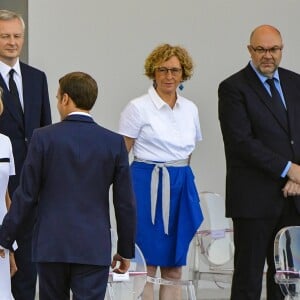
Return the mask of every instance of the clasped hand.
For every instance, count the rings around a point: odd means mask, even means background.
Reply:
[[[289,179],[282,190],[284,195],[284,197],[292,196],[296,196],[300,195],[300,184],[297,183]]]
[[[113,272],[117,273],[122,274],[126,273],[129,269],[130,265],[130,259],[126,259],[122,257],[121,257],[118,253],[114,255],[113,258],[111,265],[112,269],[113,267]]]
[[[292,164],[287,175],[288,175],[289,179],[282,190],[284,195],[284,197],[292,196],[296,196],[300,195],[300,166],[296,164],[292,163]]]

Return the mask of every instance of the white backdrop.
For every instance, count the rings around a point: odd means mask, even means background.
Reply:
[[[100,93],[93,114],[97,122],[113,130],[117,130],[120,112],[129,100],[144,93],[151,83],[143,73],[144,60],[153,48],[162,43],[180,44],[188,49],[196,65],[194,76],[186,83],[182,94],[195,102],[199,109],[201,126],[204,139],[193,154],[192,164],[199,190],[208,190],[218,192],[224,195],[225,167],[223,144],[217,114],[217,88],[220,81],[246,65],[249,59],[247,48],[250,33],[255,26],[268,23],[277,26],[282,33],[285,45],[283,56],[282,66],[300,72],[300,51],[299,22],[300,0],[253,0],[249,1],[237,0],[153,0],[149,1],[141,0],[85,0],[29,0],[29,63],[44,70],[48,77],[53,119],[59,121],[55,97],[59,78],[67,72],[79,70],[90,73],[97,81],[100,87]]]

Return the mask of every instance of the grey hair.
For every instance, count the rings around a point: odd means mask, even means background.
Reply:
[[[21,22],[24,32],[25,30],[25,23],[21,15],[18,13],[12,11],[6,10],[0,10],[0,22],[1,20],[5,21],[10,20],[17,19]]]

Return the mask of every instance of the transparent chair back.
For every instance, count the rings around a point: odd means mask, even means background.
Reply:
[[[286,299],[300,299],[300,226],[289,226],[281,229],[277,234],[275,238],[274,245],[274,257],[276,272],[275,276],[275,280],[280,286],[282,292]]]
[[[139,247],[135,244],[135,257],[131,261],[129,272],[129,280],[123,281],[118,281],[113,275],[112,269],[110,270],[109,279],[105,299],[108,300],[135,300],[140,299],[146,283],[147,277],[146,264],[142,253]],[[112,255],[116,253],[117,243],[117,236],[116,232],[112,229]]]
[[[225,217],[225,200],[221,195],[211,192],[200,192],[200,199],[201,207],[205,217],[203,223],[199,229],[194,240],[194,262],[192,266],[193,278],[196,294],[197,296],[198,286],[198,281],[200,280],[213,281],[218,287],[225,288],[231,283],[233,271],[233,258],[234,254],[233,235],[231,220]]]

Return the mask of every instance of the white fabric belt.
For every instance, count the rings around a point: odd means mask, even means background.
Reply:
[[[151,214],[152,224],[154,224],[155,220],[156,207],[157,201],[158,188],[159,180],[159,169],[162,168],[162,207],[164,230],[165,234],[168,234],[169,221],[170,207],[170,178],[169,173],[167,167],[181,167],[189,165],[189,159],[184,159],[165,162],[156,162],[140,159],[135,157],[134,160],[135,161],[155,165],[152,172],[151,179]]]

